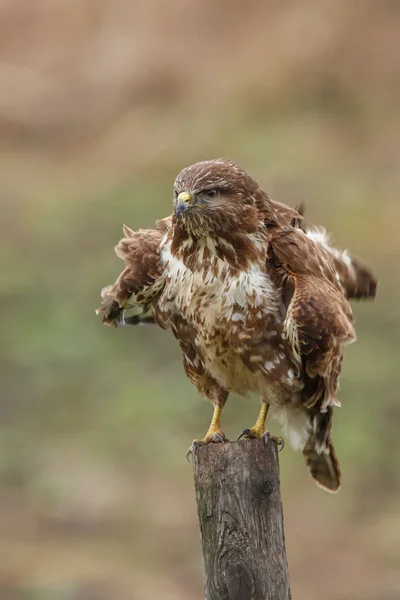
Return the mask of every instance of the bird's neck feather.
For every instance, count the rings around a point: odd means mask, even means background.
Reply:
[[[177,228],[171,234],[171,254],[183,262],[191,271],[205,271],[218,261],[223,261],[232,269],[241,271],[246,269],[251,264],[258,263],[265,264],[267,248],[266,232],[262,229],[252,233],[237,231],[212,232],[202,235],[196,235],[184,230]]]

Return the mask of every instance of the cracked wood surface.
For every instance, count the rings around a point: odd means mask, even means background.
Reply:
[[[258,439],[224,444],[210,444],[198,448],[194,462],[194,477],[200,527],[205,579],[205,600],[291,600],[288,569],[286,556],[280,488],[278,454],[275,441],[271,440],[266,444]]]

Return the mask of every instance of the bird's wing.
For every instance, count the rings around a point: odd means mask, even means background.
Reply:
[[[304,230],[307,236],[315,242],[324,253],[328,253],[329,259],[332,263],[335,273],[336,278],[343,292],[348,299],[374,298],[376,295],[377,283],[377,279],[368,268],[363,265],[356,259],[350,256],[347,250],[342,251],[333,247],[330,242],[329,237],[323,228],[306,228]]]
[[[329,257],[327,262],[332,266],[335,277],[334,285],[339,284],[340,289],[348,299],[366,299],[375,297],[377,288],[377,279],[368,267],[365,266],[359,261],[348,254],[347,250],[339,250],[332,245],[325,229],[321,227],[308,227],[304,220],[305,207],[303,203],[294,209],[278,202],[270,200],[271,212],[272,218],[268,221],[272,224],[283,226],[291,226],[302,229],[305,234],[316,243],[320,250],[321,257],[328,252]]]
[[[269,266],[282,290],[283,299],[286,306],[286,314],[284,322],[284,330],[288,352],[305,382],[305,387],[302,393],[304,405],[315,414],[314,426],[318,428],[321,437],[319,446],[322,450],[329,439],[331,409],[339,404],[336,395],[344,348],[349,343],[355,340],[355,333],[353,327],[354,319],[350,306],[337,281],[334,263],[330,256],[300,229],[293,227],[274,228],[270,235]],[[324,418],[327,421],[324,428],[319,426]]]
[[[125,225],[123,229],[124,236],[115,248],[116,253],[125,263],[124,269],[113,285],[109,285],[102,289],[102,305],[96,312],[103,315],[103,322],[107,325],[114,325],[135,324],[153,321],[153,317],[148,314],[152,303],[162,291],[162,267],[160,261],[159,247],[161,242],[171,225],[171,217],[156,222],[156,229],[141,229],[135,232]]]

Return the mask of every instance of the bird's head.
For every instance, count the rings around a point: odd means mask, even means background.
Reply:
[[[257,197],[263,193],[256,182],[244,171],[232,161],[225,159],[218,159],[200,162],[183,169],[176,178],[174,186],[174,219],[189,232],[196,235],[205,235],[225,231],[242,225],[248,227],[252,221],[252,226],[255,230],[258,224],[257,213]]]

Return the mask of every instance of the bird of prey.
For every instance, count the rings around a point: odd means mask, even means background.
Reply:
[[[135,231],[125,226],[123,238],[116,247],[116,253],[125,263],[124,269],[114,284],[102,290],[103,304],[99,310],[105,324],[115,326],[153,321],[163,329],[170,329],[180,344],[186,376],[214,406],[212,421],[204,439],[194,441],[189,451],[194,454],[198,445],[226,441],[220,423],[221,412],[231,391],[244,397],[257,393],[261,401],[261,410],[254,426],[243,431],[240,437],[268,439],[265,424],[268,412],[281,423],[284,434],[295,449],[301,450],[311,475],[322,488],[334,492],[341,487],[341,473],[331,439],[333,411],[340,403],[336,394],[345,346],[355,340],[354,319],[348,299],[375,297],[377,281],[370,271],[346,252],[333,248],[324,229],[305,227],[301,212],[272,200],[246,172],[230,160],[218,159],[200,162],[183,169],[175,179],[172,215],[157,222],[154,228]]]

